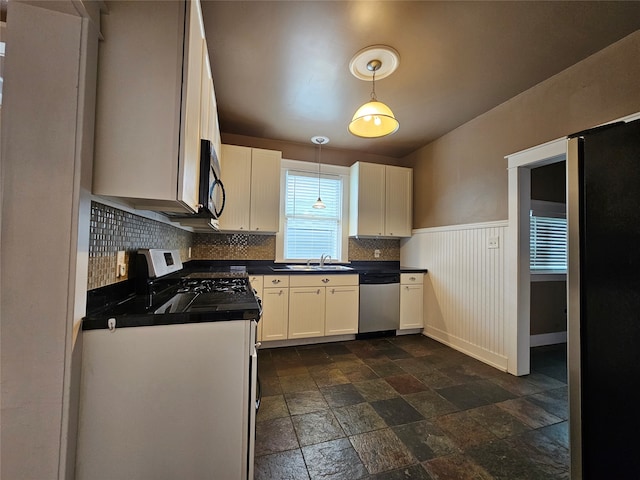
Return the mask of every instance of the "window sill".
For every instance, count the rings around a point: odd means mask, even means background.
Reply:
[[[539,272],[530,272],[530,282],[551,282],[555,281],[562,282],[566,282],[566,272],[562,271],[563,272],[545,271]]]

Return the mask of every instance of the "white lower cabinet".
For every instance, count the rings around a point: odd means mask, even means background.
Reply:
[[[358,275],[298,275],[290,277],[289,322],[289,338],[304,338],[357,333],[359,296]]]
[[[325,317],[325,335],[331,335],[354,334],[358,331],[359,293],[358,276],[353,274],[354,279],[351,279],[349,284],[339,285],[326,288]],[[345,283],[350,279],[345,279]]]
[[[262,341],[281,340],[287,339],[289,318],[289,277],[286,275],[265,275],[263,278],[263,289],[262,304],[263,312],[261,321],[262,325]]]
[[[400,306],[400,329],[406,329],[423,328],[423,285],[424,273],[406,273],[401,275]]]
[[[290,319],[289,324],[288,335],[288,339],[318,337],[324,335],[325,313],[325,287],[313,286],[307,287],[294,287],[290,288],[289,297],[289,315]],[[293,285],[295,276],[291,282]]]

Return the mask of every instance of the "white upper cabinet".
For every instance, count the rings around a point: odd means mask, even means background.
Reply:
[[[281,152],[233,145],[222,145],[220,162],[222,180],[225,186],[226,198],[224,211],[219,222],[221,231],[241,231],[257,233],[270,233],[277,232],[279,228],[280,190],[280,174]]]
[[[412,169],[408,168],[393,166],[385,166],[385,236],[394,237],[411,237],[412,231]]]
[[[412,228],[412,169],[403,167],[358,162],[351,166],[350,177],[350,216],[349,235],[367,237],[410,237]]]
[[[199,0],[186,1],[110,2],[108,15],[103,15],[101,29],[104,36],[99,52],[93,194],[120,198],[135,208],[184,213],[197,211],[200,154],[202,81],[205,40]]]

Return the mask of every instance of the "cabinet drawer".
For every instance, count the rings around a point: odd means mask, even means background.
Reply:
[[[358,285],[358,275],[342,275],[344,274],[334,275],[313,274],[311,275],[294,275],[290,276],[290,286],[295,287],[301,287],[314,286],[323,287],[349,285]]]
[[[289,287],[289,275],[265,275],[263,278],[263,288],[284,287]]]
[[[424,273],[402,273],[401,276],[401,284],[423,284]]]

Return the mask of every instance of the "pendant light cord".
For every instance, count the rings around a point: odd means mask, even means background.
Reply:
[[[320,182],[321,158],[321,154],[322,144],[323,142],[319,140],[319,146],[318,165],[318,198],[320,198],[321,197],[320,192]]]
[[[373,72],[372,81],[372,87],[371,100],[373,101],[377,101],[377,98],[375,92],[375,79],[376,71],[374,68]]]

